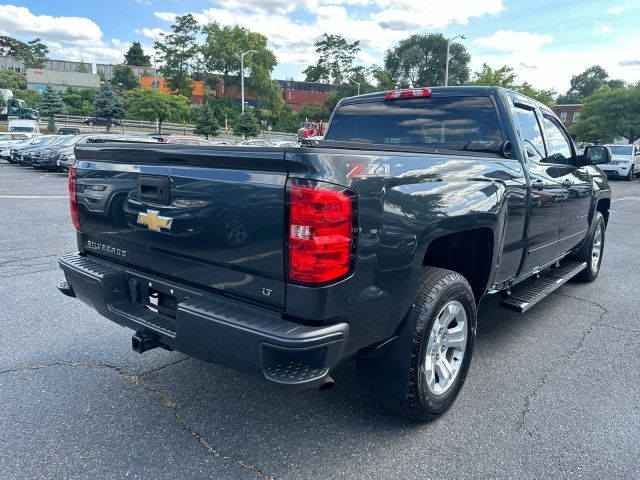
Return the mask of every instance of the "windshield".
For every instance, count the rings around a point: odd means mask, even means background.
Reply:
[[[612,155],[632,155],[632,145],[613,145],[608,147],[610,150]]]
[[[432,98],[349,104],[340,107],[333,118],[326,139],[329,140],[382,145],[394,144],[411,145],[425,145],[450,149],[463,150],[495,146],[503,140],[494,105],[490,98],[478,96],[466,97],[432,97]]]

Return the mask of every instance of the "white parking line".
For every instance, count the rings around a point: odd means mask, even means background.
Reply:
[[[0,198],[5,199],[68,199],[69,197],[65,195],[58,195],[60,196],[52,195],[14,195],[0,194]]]
[[[611,201],[614,203],[622,201],[631,201],[638,202],[640,201],[640,197],[634,196],[630,196],[626,197],[615,198]]]

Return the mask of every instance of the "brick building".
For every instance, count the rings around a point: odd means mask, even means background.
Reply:
[[[579,121],[581,109],[582,105],[578,104],[565,104],[561,105],[556,105],[553,110],[567,128],[569,128],[575,123]]]

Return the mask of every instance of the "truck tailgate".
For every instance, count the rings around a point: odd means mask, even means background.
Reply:
[[[265,149],[191,146],[179,145],[103,144],[77,148],[76,186],[80,225],[79,244],[85,253],[106,258],[199,288],[246,298],[279,308],[284,308],[285,290],[283,245],[286,172],[283,149]]]

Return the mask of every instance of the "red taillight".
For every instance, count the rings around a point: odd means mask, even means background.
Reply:
[[[289,279],[305,283],[324,283],[338,279],[348,273],[351,265],[354,223],[353,196],[343,188],[321,183],[307,184],[290,183],[289,188],[289,199],[290,203],[288,241],[289,267]]]
[[[69,190],[70,207],[72,223],[76,229],[80,229],[80,222],[77,202],[76,181],[76,168],[73,164],[69,168],[69,180],[68,184]]]
[[[388,92],[385,96],[385,101],[394,100],[407,99],[429,97],[431,96],[431,90],[428,88],[423,88],[419,89],[411,89],[393,90]]]

